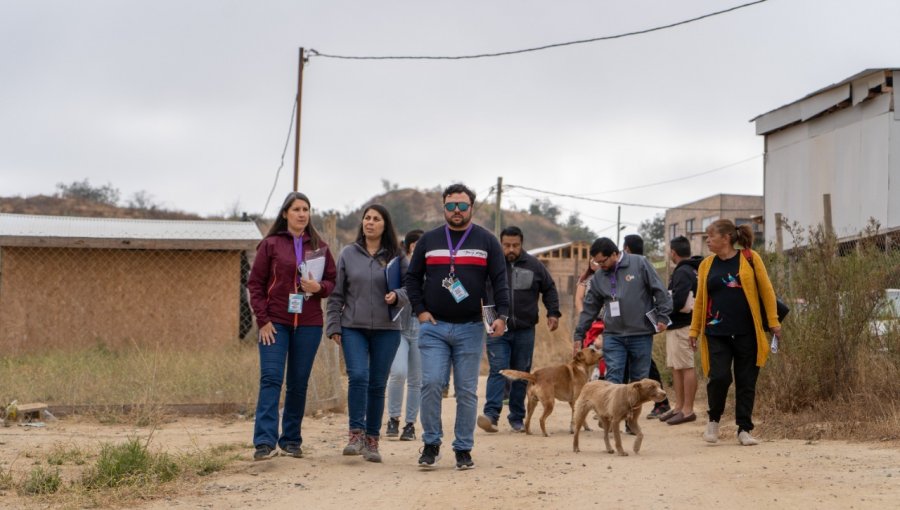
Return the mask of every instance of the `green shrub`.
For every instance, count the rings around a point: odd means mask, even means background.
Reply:
[[[154,454],[150,453],[145,445],[135,438],[133,438],[119,445],[104,444],[95,465],[84,474],[82,481],[83,486],[88,489],[110,488],[131,485],[143,485],[166,482],[175,478],[180,472],[180,468],[167,453]]]
[[[39,466],[32,469],[22,485],[22,493],[30,495],[39,495],[55,493],[61,485],[61,480],[58,469],[52,471],[43,469]]]

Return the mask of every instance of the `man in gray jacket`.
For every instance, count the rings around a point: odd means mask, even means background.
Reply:
[[[620,253],[614,241],[604,237],[594,241],[590,251],[596,254],[591,258],[601,268],[592,277],[574,335],[574,340],[579,347],[592,322],[600,315],[604,323],[603,344],[607,368],[606,381],[623,384],[626,359],[630,367],[630,377],[632,381],[648,378],[651,358],[653,335],[666,330],[672,310],[672,299],[655,270],[643,256]]]

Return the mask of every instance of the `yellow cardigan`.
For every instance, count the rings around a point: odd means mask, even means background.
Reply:
[[[739,273],[741,285],[750,308],[755,328],[757,341],[757,360],[756,365],[760,367],[764,366],[770,351],[767,336],[763,328],[759,303],[760,290],[767,315],[769,327],[781,327],[777,317],[776,296],[763,261],[757,252],[750,250],[753,261],[752,268],[742,250],[737,250],[740,257],[739,268]],[[708,275],[713,261],[716,255],[710,255],[701,262],[698,271],[698,286],[694,304],[689,336],[700,340],[701,363],[704,374],[708,377],[709,371],[709,353],[705,329],[707,316],[708,296],[707,285]],[[762,289],[756,289],[758,281]]]

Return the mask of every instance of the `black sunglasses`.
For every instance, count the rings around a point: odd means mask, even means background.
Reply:
[[[445,209],[449,212],[459,209],[459,211],[464,212],[468,210],[470,206],[470,203],[460,202],[449,202],[444,204]]]

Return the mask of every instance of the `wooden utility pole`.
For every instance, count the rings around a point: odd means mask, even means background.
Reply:
[[[495,236],[500,237],[500,233],[502,229],[502,211],[501,206],[502,190],[502,186],[503,178],[499,176],[497,182],[496,196],[495,221],[494,230]]]
[[[294,169],[293,191],[299,191],[299,167],[301,124],[302,90],[304,65],[306,60],[304,48],[300,46],[299,51],[298,82],[296,101],[297,105],[295,133],[295,146]]]
[[[776,253],[783,253],[783,220],[782,213],[776,211],[775,215]]]
[[[621,224],[621,206],[617,206],[617,218],[616,231],[617,235],[616,244],[617,247],[620,246]]]
[[[831,199],[831,194],[823,194],[824,225],[826,231],[830,236],[833,232],[832,212]]]

